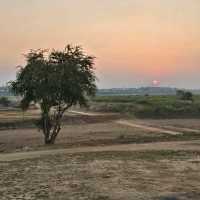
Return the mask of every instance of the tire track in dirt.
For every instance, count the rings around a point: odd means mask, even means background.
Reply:
[[[138,128],[154,132],[160,133],[164,133],[172,135],[182,135],[183,133],[181,132],[170,130],[165,129],[151,126],[144,125],[132,122],[125,120],[120,120],[116,121],[116,123],[121,125],[128,126],[136,128]]]
[[[119,120],[115,121],[115,123],[126,126],[135,127],[133,128],[138,128],[154,132],[160,133],[164,133],[172,135],[182,135],[183,133],[178,131],[170,130],[162,128],[155,127],[146,125],[139,124],[137,123],[131,122],[127,120]],[[75,114],[90,116],[99,116],[106,115],[108,114],[102,113],[94,113],[78,111],[68,111]]]
[[[182,150],[187,150],[200,151],[200,143],[199,139],[194,141],[190,141],[186,142],[180,141],[182,142],[158,142],[154,143],[136,144],[128,144],[114,145],[106,146],[86,147],[71,148],[65,149],[55,149],[25,152],[11,153],[4,153],[0,154],[0,162],[6,162],[20,160],[27,159],[38,158],[42,156],[46,156],[62,154],[72,154],[79,153],[94,152],[98,152],[127,151],[141,151],[162,150],[177,150],[175,151]]]

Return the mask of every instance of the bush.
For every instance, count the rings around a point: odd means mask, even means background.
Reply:
[[[193,117],[198,118],[200,117],[200,95],[191,96],[188,92],[184,92],[184,98],[179,98],[178,99],[176,95],[150,96],[113,96],[95,97],[92,103],[93,107],[97,111],[110,112],[114,112],[126,114],[142,118],[189,118]]]
[[[179,99],[184,100],[192,101],[193,99],[193,94],[190,92],[189,91],[177,90],[177,93],[176,94]]]
[[[0,100],[0,105],[5,106],[3,107],[8,107],[10,103],[10,102],[7,97],[1,97]]]

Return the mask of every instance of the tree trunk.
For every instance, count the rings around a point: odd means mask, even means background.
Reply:
[[[51,133],[50,127],[49,118],[48,114],[44,114],[43,117],[43,131],[44,135],[45,139],[44,137],[45,144],[52,144],[51,138],[51,134],[50,131]]]
[[[45,144],[47,145],[51,145],[55,143],[55,139],[51,137],[50,138],[46,138],[45,136]]]
[[[60,126],[60,121],[58,121],[55,125],[52,131],[51,132],[50,128],[44,129],[45,140],[45,144],[54,144],[57,136],[60,131],[61,127]]]
[[[53,144],[51,140],[52,139],[46,138],[45,139],[45,143],[46,145],[50,145]]]
[[[50,136],[45,135],[45,144],[54,144],[57,136],[59,132],[60,131],[56,132],[55,132],[51,134],[48,135]]]
[[[49,114],[49,110],[51,109],[43,109],[42,120],[43,125],[42,127],[45,139],[44,137],[44,140],[45,144],[54,144],[57,136],[60,131],[61,127],[61,121],[63,114],[65,110],[61,111],[63,110],[59,109],[58,113],[55,114],[55,118],[52,119]],[[43,108],[45,108],[44,105]]]

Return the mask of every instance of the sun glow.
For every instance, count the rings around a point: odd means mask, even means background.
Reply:
[[[160,81],[156,80],[153,80],[152,83],[153,86],[156,87],[160,85]]]

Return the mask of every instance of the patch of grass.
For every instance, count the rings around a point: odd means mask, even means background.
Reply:
[[[14,114],[16,115],[13,116],[8,114],[10,113],[5,111],[6,112],[2,114],[0,111],[0,130],[14,129],[33,128],[37,128],[36,123],[40,116],[39,115],[39,114],[35,116],[30,114],[27,118],[25,115],[24,120],[22,117],[20,112]],[[107,122],[111,121],[115,119],[119,119],[120,117],[120,115],[111,115],[103,116],[105,115],[100,116],[96,116],[76,115],[68,115],[68,113],[65,114],[62,119],[62,123],[63,125],[67,124],[68,125],[72,125],[90,123],[98,123]]]
[[[14,129],[29,128],[33,128],[37,127],[35,125],[36,120],[32,119],[28,119],[23,121],[18,120],[14,121],[0,122],[0,130]]]
[[[176,141],[182,141],[199,140],[200,138],[200,134],[198,133],[185,133],[178,135],[160,134],[154,134],[152,138],[151,134],[150,136],[132,135],[134,136],[129,135],[129,136],[124,135],[120,135],[116,140],[119,142],[117,143],[138,143],[136,144],[145,143],[159,142]]]
[[[170,160],[186,160],[191,158],[194,157],[200,156],[200,151],[184,151],[164,150],[152,150],[150,151],[133,151],[135,152],[127,151],[121,151],[115,152],[117,151],[105,152],[98,152],[80,153],[74,154],[75,158],[77,158],[82,161],[89,161],[98,159],[99,160],[144,160],[148,161],[165,160],[165,159]]]
[[[187,101],[181,100],[174,95],[168,95],[164,96],[98,96],[92,99],[92,104],[91,109],[93,110],[107,112],[117,112],[122,113],[131,114],[137,117],[144,118],[196,118],[200,117],[200,96],[194,96],[194,101]]]

